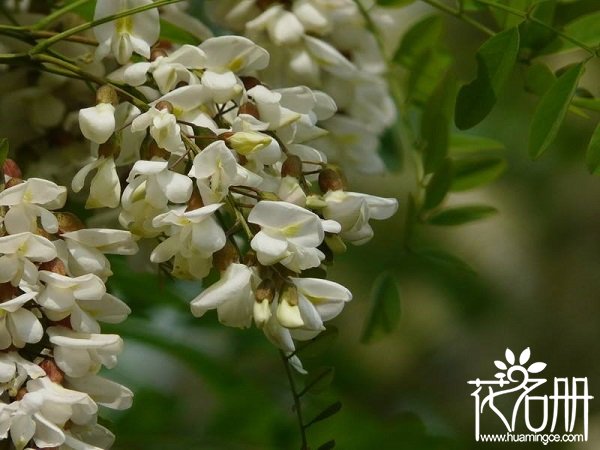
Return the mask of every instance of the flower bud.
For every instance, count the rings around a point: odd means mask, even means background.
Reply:
[[[14,177],[7,181],[5,185],[5,189],[7,189],[23,183],[24,181],[20,178]]]
[[[96,100],[97,104],[104,103],[110,104],[115,106],[119,103],[118,95],[116,91],[112,86],[108,85],[103,85],[97,90],[96,95]]]
[[[319,174],[318,182],[321,192],[325,193],[334,190],[344,190],[344,182],[342,177],[338,171],[331,168],[324,168]]]
[[[226,144],[240,154],[245,156],[262,149],[269,145],[273,139],[268,136],[258,132],[253,132],[237,132],[226,138]]]
[[[275,285],[272,279],[264,279],[258,286],[255,291],[255,297],[257,302],[261,302],[267,300],[269,303],[273,301],[275,294]]]
[[[299,179],[302,175],[303,168],[302,165],[302,160],[296,155],[291,155],[290,153],[287,157],[282,166],[281,171],[281,177],[290,176]]]
[[[13,159],[6,159],[3,165],[2,172],[3,170],[4,175],[6,175],[12,178],[22,178],[22,173],[20,168]]]
[[[282,326],[288,328],[298,328],[304,325],[304,322],[301,316],[300,310],[298,306],[298,294],[295,286],[289,285],[284,288],[280,300],[276,313],[277,319]]]
[[[258,301],[254,302],[253,309],[253,315],[255,323],[258,328],[264,327],[272,315],[269,301],[265,299],[266,300]]]

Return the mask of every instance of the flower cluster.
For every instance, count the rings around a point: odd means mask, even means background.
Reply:
[[[272,64],[260,72],[261,79],[272,86],[281,87],[290,83],[301,84],[324,91],[334,99],[339,109],[338,113],[321,124],[330,133],[313,144],[344,167],[369,173],[382,172],[384,166],[377,153],[380,135],[395,121],[395,108],[383,76],[386,66],[376,39],[369,30],[356,0],[213,0],[211,4],[214,16],[233,31],[246,36],[270,51]]]
[[[130,406],[132,395],[131,390],[97,375],[101,367],[114,368],[123,343],[118,335],[102,334],[99,322],[119,323],[131,312],[126,304],[106,292],[105,281],[112,271],[104,253],[131,254],[138,250],[129,232],[105,229],[85,229],[76,216],[66,212],[56,212],[65,205],[66,188],[40,178],[21,179],[20,168],[11,160],[7,160],[4,166],[4,188],[0,194],[2,217],[0,236],[0,439],[10,439],[16,450],[45,448],[78,449],[107,449],[111,444],[114,436],[97,422],[98,404],[119,410]]]
[[[314,275],[322,265],[331,263],[334,254],[345,249],[344,241],[361,244],[373,237],[369,219],[387,219],[397,210],[397,201],[347,191],[342,174],[313,143],[328,134],[319,124],[334,117],[338,107],[326,93],[303,86],[273,89],[256,76],[269,66],[270,54],[245,36],[227,36],[205,39],[199,46],[185,45],[167,48],[155,45],[156,36],[149,31],[160,20],[154,9],[136,14],[134,20],[95,31],[100,42],[96,57],[112,56],[119,62],[129,59],[133,51],[145,59],[127,63],[108,76],[112,84],[133,89],[140,95],[120,95],[109,85],[99,88],[95,105],[79,111],[80,132],[91,142],[93,158],[73,179],[73,190],[81,191],[89,174],[94,173],[87,202],[88,208],[121,206],[119,221],[138,238],[156,239],[150,260],[167,268],[175,277],[201,280],[218,270],[220,279],[190,302],[195,317],[215,308],[222,323],[236,327],[247,327],[254,323],[270,340],[287,353],[294,352],[294,339],[310,339],[325,329],[324,322],[338,315],[352,294],[342,286]],[[100,17],[107,12],[97,8],[96,15]]]

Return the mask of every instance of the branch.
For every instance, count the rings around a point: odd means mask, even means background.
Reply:
[[[472,26],[478,30],[490,36],[497,34],[493,30],[484,25],[478,21],[467,15],[465,15],[463,9],[455,9],[437,0],[421,0],[424,2],[437,9],[455,17],[460,20]]]
[[[289,361],[284,352],[280,350],[280,354],[285,368],[286,373],[290,386],[294,402],[294,409],[296,414],[301,437],[301,450],[309,450],[307,438],[306,433],[306,429],[303,418],[301,401],[296,386],[290,367]]]

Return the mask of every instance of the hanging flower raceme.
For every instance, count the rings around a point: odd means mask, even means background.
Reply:
[[[0,194],[3,216],[0,233],[0,393],[0,439],[9,439],[16,450],[35,448],[108,449],[115,437],[97,422],[98,405],[119,409],[129,408],[132,398],[131,390],[96,375],[102,366],[110,368],[115,365],[123,343],[118,335],[102,334],[100,322],[117,323],[123,321],[130,312],[129,306],[106,292],[103,276],[110,272],[103,253],[130,254],[138,250],[129,232],[104,229],[86,230],[74,215],[54,211],[65,205],[66,189],[44,179],[21,180],[16,174],[20,172],[14,162],[9,160],[4,164],[5,188]]]
[[[98,167],[86,206],[121,206],[119,221],[139,239],[154,239],[150,260],[179,279],[204,280],[215,268],[219,278],[191,301],[192,314],[199,317],[216,308],[220,322],[229,326],[245,328],[255,323],[276,346],[289,354],[295,351],[294,341],[313,338],[326,328],[325,322],[337,316],[352,296],[349,291],[339,284],[310,276],[306,271],[326,268],[345,247],[344,240],[361,244],[372,236],[369,219],[384,219],[395,213],[397,201],[345,191],[339,168],[328,163],[327,156],[313,145],[329,133],[319,124],[336,116],[337,104],[328,94],[302,86],[272,89],[258,76],[267,70],[271,55],[246,37],[228,36],[205,39],[200,45],[155,49],[145,60],[126,65],[111,74],[111,79],[128,85],[147,96],[147,106],[128,110],[127,120],[116,120],[116,112],[124,103],[113,88],[103,86],[97,96],[97,106],[80,111],[80,131],[99,149],[91,166]],[[60,302],[49,302],[44,296],[40,300],[55,319],[71,318],[71,329],[49,329],[50,341],[57,349],[59,367],[69,376],[87,376],[102,365],[111,367],[120,342],[98,335],[97,320],[122,317],[121,304],[101,292],[96,283],[110,275],[102,263],[79,268],[77,254],[90,238],[85,239],[82,230],[64,233],[59,249],[72,273],[70,279],[48,274],[40,275],[52,291],[60,289],[64,294]],[[311,8],[291,11],[278,9],[267,27],[278,42],[305,43],[306,48],[319,48],[317,61],[328,61],[322,72],[351,78],[357,69],[333,47],[300,33],[294,13],[310,23]],[[124,152],[140,157],[128,158],[128,173],[102,169],[110,160],[117,161]],[[105,310],[92,309],[88,293],[101,297]],[[72,352],[79,352],[80,367],[73,368]],[[75,187],[80,188],[88,169],[82,169]],[[138,143],[133,153],[123,136]],[[293,357],[294,365],[301,370],[300,362]],[[127,180],[124,190],[118,180]]]
[[[350,169],[368,173],[383,172],[383,163],[377,152],[380,138],[384,130],[395,122],[396,112],[384,76],[386,65],[377,41],[355,1],[351,0],[326,1],[320,0],[265,1],[253,0],[213,0],[209,3],[214,17],[225,26],[263,46],[271,53],[271,64],[259,72],[261,79],[270,85],[279,88],[294,84],[301,84],[324,91],[333,98],[338,105],[339,111],[335,116],[322,119],[321,126],[331,132],[312,144],[322,151],[332,160]]]

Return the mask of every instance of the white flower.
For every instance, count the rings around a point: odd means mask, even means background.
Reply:
[[[133,398],[133,393],[126,387],[97,375],[89,375],[81,377],[75,377],[65,376],[65,385],[67,388],[86,393],[98,404],[113,409],[120,410],[127,409],[131,406]]]
[[[27,309],[23,308],[23,305],[34,298],[38,294],[34,293],[24,293],[13,299],[0,303],[0,349],[5,349],[13,345],[18,348],[22,348],[28,343],[36,343],[40,341],[43,335],[43,329],[41,324],[35,314]]]
[[[94,333],[100,333],[100,327],[97,320],[113,323],[118,323],[125,319],[131,311],[122,301],[107,293],[103,281],[95,275],[89,274],[74,278],[47,271],[40,271],[39,280],[44,283],[45,287],[35,301],[44,308],[45,315],[52,321],[59,321],[69,316],[71,325],[75,331]]]
[[[242,92],[243,87],[236,76],[263,69],[269,64],[269,53],[247,38],[236,36],[222,36],[205,40],[199,47],[206,55],[206,67],[201,79],[202,84],[211,90],[215,103],[224,103],[234,98]]]
[[[60,240],[53,241],[60,258],[68,269],[69,275],[78,276],[89,274],[94,274],[104,280],[111,275],[110,264],[104,254],[132,255],[137,253],[138,247],[129,231],[106,229],[84,229],[76,231],[63,233]]]
[[[35,262],[46,262],[55,258],[57,254],[53,244],[46,238],[27,232],[0,237],[0,276],[0,283],[10,282],[14,286],[18,286],[22,278],[30,284],[35,284],[37,280],[38,272]]]
[[[285,202],[269,201],[261,201],[252,209],[247,221],[261,226],[261,231],[255,235],[251,242],[251,246],[257,253],[258,260],[265,265],[270,265],[279,263],[296,272],[318,266],[325,256],[317,247],[322,243],[326,231],[332,233],[338,233],[341,228],[337,222],[328,220],[322,220],[315,214],[299,206]]]
[[[4,218],[4,225],[9,234],[15,234],[28,231],[37,232],[37,218],[39,217],[43,228],[50,233],[56,233],[58,229],[57,219],[49,210],[61,208],[65,204],[66,198],[66,189],[50,181],[36,178],[31,179],[0,192],[0,206],[11,206]]]
[[[252,270],[245,265],[236,263],[232,263],[221,276],[220,280],[207,288],[191,302],[191,309],[193,316],[200,317],[207,311],[216,308],[220,322],[228,326],[243,328],[249,327],[252,322],[254,302],[255,302],[252,290],[251,281],[253,274]]]
[[[22,357],[15,351],[14,352],[0,353],[0,394],[7,390],[10,396],[15,397],[23,384],[28,378],[35,379],[46,375],[44,370],[38,365],[27,360]]]
[[[166,108],[159,110],[152,106],[150,109],[133,120],[131,127],[132,132],[138,132],[149,128],[151,136],[153,137],[159,147],[164,149],[172,153],[183,154],[185,150],[184,144],[181,137],[181,129],[178,123],[175,115],[170,112]]]
[[[161,93],[164,94],[171,91],[176,86],[178,82],[184,81],[188,84],[194,84],[199,82],[196,77],[190,70],[203,68],[206,60],[206,56],[202,50],[197,47],[190,45],[184,45],[167,56],[160,56],[155,60],[151,62],[142,62],[133,64],[125,68],[123,75],[125,81],[129,84],[135,86],[143,85],[146,81],[147,74],[151,73]]]
[[[115,107],[109,103],[99,103],[95,106],[79,110],[79,123],[82,134],[89,140],[97,144],[103,144],[109,139],[114,132],[116,127],[115,116]]]
[[[193,166],[188,175],[197,179],[197,183],[200,193],[205,204],[211,204],[221,201],[228,193],[229,187],[237,183],[238,165],[233,153],[227,147],[223,141],[216,141],[208,146],[194,158]]]
[[[57,366],[67,375],[73,377],[80,377],[97,373],[103,365],[108,368],[114,368],[117,362],[117,355],[122,351],[123,341],[118,335],[77,332],[63,327],[49,327],[47,331],[50,341],[54,346],[54,356]]]
[[[351,242],[357,245],[365,243],[373,237],[373,231],[369,223],[370,218],[381,220],[389,218],[397,211],[398,203],[396,199],[378,197],[366,194],[351,192],[347,192],[340,190],[333,190],[328,192],[323,196],[326,206],[323,210],[324,217],[337,221],[341,225],[342,229],[340,235],[343,239]]]
[[[111,53],[121,65],[126,64],[134,52],[146,58],[150,58],[150,46],[156,42],[160,34],[159,14],[156,7],[148,10],[120,18],[97,26],[92,29],[99,43],[96,53],[96,58],[101,59]],[[97,2],[94,17],[95,21],[133,8],[152,4],[152,0],[112,0]]]
[[[72,180],[72,188],[74,192],[80,192],[84,186],[85,180],[90,172],[97,169],[97,172],[92,179],[90,186],[90,192],[86,204],[86,208],[99,208],[103,207],[114,208],[118,206],[121,193],[120,181],[116,169],[115,161],[113,157],[100,157],[81,168]]]
[[[151,261],[157,263],[167,261],[177,255],[187,259],[209,260],[213,253],[223,248],[226,242],[225,233],[214,217],[216,210],[220,208],[223,204],[214,204],[186,212],[181,208],[177,208],[156,217],[153,221],[154,227],[170,226],[169,237],[160,243],[151,254]],[[202,267],[203,277],[209,272]]]
[[[94,419],[97,412],[97,406],[87,394],[67,389],[45,377],[41,377],[27,382],[27,392],[20,401],[15,401],[6,407],[2,418],[7,432],[10,428],[10,435],[16,449],[21,450],[25,448],[32,438],[38,448],[60,447],[65,441],[65,434],[63,429],[68,421],[76,425],[88,424]],[[0,438],[7,438],[6,434]],[[89,449],[91,447],[79,447]]]
[[[184,203],[188,201],[192,192],[192,181],[189,177],[169,170],[167,161],[148,161],[140,160],[135,163],[128,176],[127,181],[129,184],[124,191],[123,195],[122,204],[132,205],[134,194],[137,198],[140,195],[139,188],[142,187],[145,201],[157,209],[162,209],[166,207],[169,201],[173,203]]]

